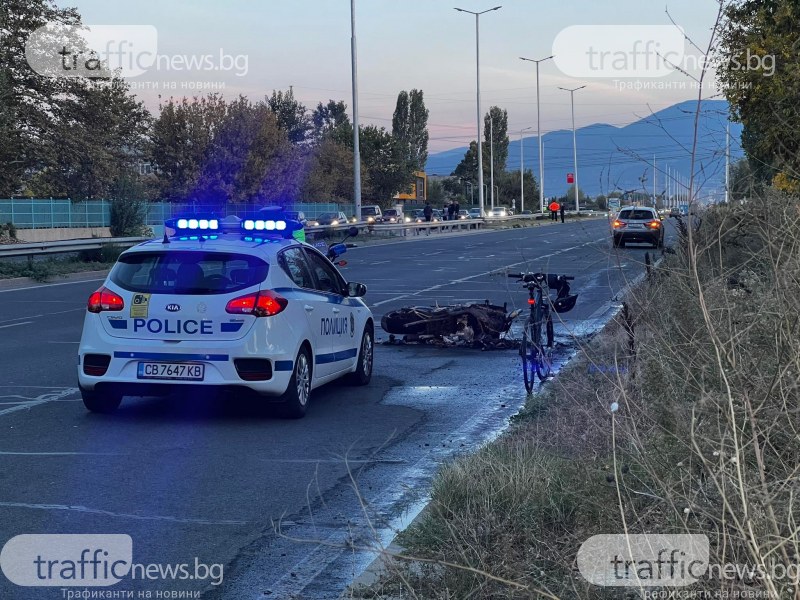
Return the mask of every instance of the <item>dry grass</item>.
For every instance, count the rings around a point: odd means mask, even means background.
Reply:
[[[679,247],[627,301],[626,308],[603,334],[592,340],[546,392],[531,399],[512,430],[494,444],[444,467],[437,478],[428,512],[400,538],[408,553],[425,561],[394,560],[390,577],[362,594],[366,597],[441,598],[621,598],[620,589],[589,586],[577,573],[574,559],[583,540],[600,533],[703,533],[711,539],[712,563],[771,567],[797,565],[799,549],[797,497],[800,487],[800,397],[798,390],[800,358],[800,200],[773,193],[759,201],[706,211],[700,224],[684,228]],[[699,581],[692,590],[755,591],[763,598],[800,598],[800,587],[790,579],[723,580],[716,578]]]

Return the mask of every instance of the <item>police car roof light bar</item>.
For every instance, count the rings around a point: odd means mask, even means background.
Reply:
[[[304,228],[299,221],[283,218],[276,218],[274,219],[246,219],[242,220],[241,225],[242,230],[247,233],[257,232],[276,233],[285,238],[291,238],[294,231]]]
[[[215,233],[220,231],[220,223],[219,219],[215,217],[197,216],[188,216],[166,220],[165,225],[181,233],[201,233],[210,232]]]

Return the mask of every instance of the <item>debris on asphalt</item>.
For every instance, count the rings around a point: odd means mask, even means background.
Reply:
[[[402,308],[385,314],[381,320],[382,329],[390,334],[387,344],[426,344],[441,347],[461,347],[476,348],[484,350],[518,348],[519,342],[508,337],[508,332],[512,322],[522,312],[517,309],[508,314],[506,303],[502,306],[494,305],[487,300],[482,304],[476,303],[445,306],[423,307],[415,306]]]

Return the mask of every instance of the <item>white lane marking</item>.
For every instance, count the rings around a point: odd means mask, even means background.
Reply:
[[[63,398],[78,392],[78,388],[65,388],[60,391],[43,394],[31,401],[6,409],[0,410],[0,416],[27,409],[56,400]]]
[[[45,456],[49,457],[66,456],[123,456],[118,453],[90,452],[22,452],[0,451],[0,456]]]
[[[165,521],[179,523],[213,525],[245,525],[247,521],[231,520],[213,520],[154,515],[142,515],[123,513],[119,513],[98,509],[94,509],[82,506],[74,506],[58,504],[47,504],[12,502],[0,502],[0,507],[13,508],[25,508],[56,511],[71,511],[137,520],[154,521]]]
[[[411,292],[371,304],[371,307],[376,307],[381,305],[411,297],[417,297],[423,294],[434,291],[446,286],[464,282],[498,272],[502,270],[526,264],[529,261],[522,261],[510,264],[484,272],[458,279],[445,283],[432,286],[416,292]],[[590,241],[577,246],[567,248],[545,255],[538,256],[537,260],[548,258],[579,248],[595,243],[594,241]]]
[[[376,261],[368,264],[374,265],[385,264],[390,262],[389,260],[386,260],[382,261]]]
[[[47,343],[54,344],[78,344],[81,342],[77,341],[56,341],[52,340],[47,342]]]
[[[92,279],[74,281],[39,285],[19,288],[5,289],[0,290],[0,293],[14,292],[21,291],[51,287],[61,286],[66,285],[72,285],[84,283],[88,283],[100,281],[105,281],[105,277],[100,278]]]
[[[33,322],[31,321],[25,321],[23,322],[16,323],[5,325],[0,325],[0,329],[4,328],[8,328],[18,326],[30,324]]]
[[[80,308],[76,308],[70,309],[63,311],[58,311],[33,315],[29,315],[22,317],[8,319],[4,321],[0,321],[0,323],[9,323],[26,319],[30,319],[39,318],[47,316],[59,315],[73,312],[82,311],[86,310],[85,306]]]

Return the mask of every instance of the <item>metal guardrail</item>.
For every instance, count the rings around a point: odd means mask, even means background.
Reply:
[[[419,235],[423,232],[444,234],[456,231],[481,229],[490,224],[519,221],[544,220],[549,219],[549,214],[536,213],[531,215],[517,215],[506,217],[492,217],[481,219],[463,219],[452,221],[389,224],[383,223],[370,224],[362,222],[342,224],[334,226],[317,226],[305,228],[306,233],[315,238],[321,233],[334,232],[339,234],[351,227],[358,228],[360,234],[387,233],[404,237],[411,235]],[[153,238],[149,237],[127,237],[123,238],[98,238],[18,244],[0,245],[0,258],[6,258],[76,252],[84,250],[100,249],[104,246],[120,246],[129,247]],[[583,214],[599,214],[595,211],[582,211]]]
[[[359,229],[359,234],[368,233],[388,233],[405,237],[409,235],[416,235],[424,230],[428,232],[432,231],[442,233],[458,230],[479,229],[485,225],[485,221],[481,219],[466,219],[455,221],[445,221],[414,223],[399,223],[395,224],[379,223],[344,223],[334,226],[311,226],[305,228],[306,233],[312,235],[329,232],[341,233],[352,227]]]
[[[153,238],[148,237],[125,237],[123,238],[98,238],[31,243],[13,244],[0,246],[0,258],[4,258],[76,252],[86,250],[100,249],[104,246],[120,246],[129,247]]]

